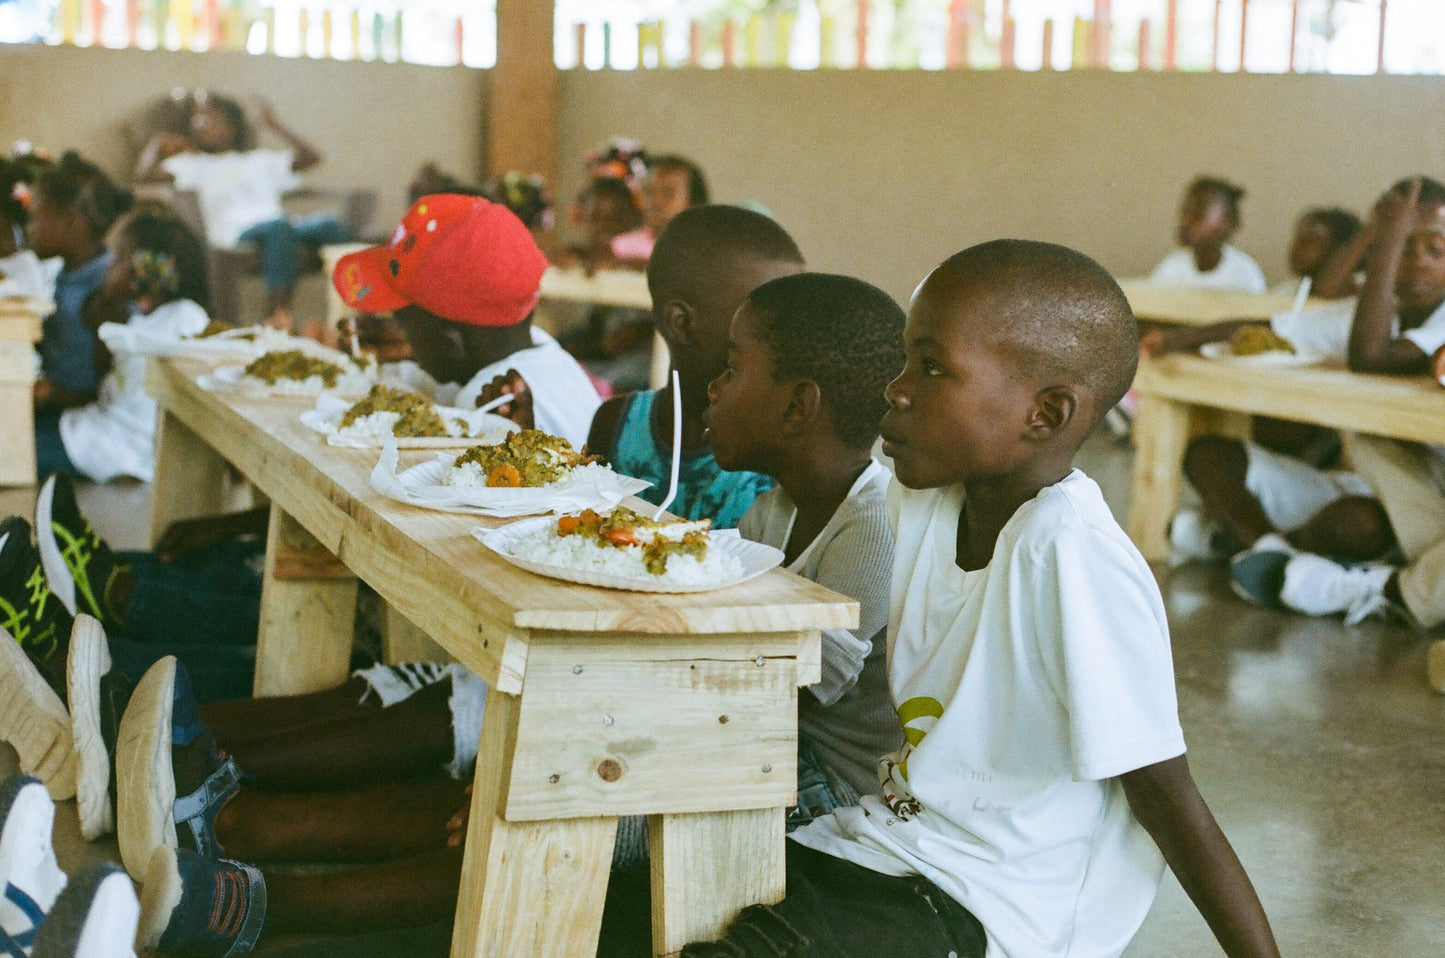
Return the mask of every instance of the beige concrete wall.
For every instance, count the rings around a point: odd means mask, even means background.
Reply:
[[[128,181],[133,157],[124,137],[124,124],[147,104],[173,87],[206,87],[244,98],[261,95],[271,101],[281,118],[311,140],[327,155],[325,163],[306,175],[315,186],[376,189],[382,202],[376,221],[383,232],[401,218],[407,182],[423,160],[436,159],[446,169],[468,177],[481,176],[485,73],[473,69],[256,57],[235,53],[198,54],[56,47],[0,46],[0,142],[8,153],[10,142],[23,137],[52,152],[74,147]]]
[[[1121,276],[1148,271],[1170,246],[1179,190],[1197,172],[1227,175],[1249,187],[1239,245],[1258,258],[1271,280],[1284,278],[1284,251],[1295,215],[1308,204],[1340,204],[1365,211],[1389,179],[1418,170],[1445,175],[1445,81],[1439,78],[1070,73],[674,72],[565,74],[562,84],[559,145],[564,197],[579,186],[581,153],[616,133],[641,136],[651,149],[689,153],[704,165],[720,200],[757,199],[772,209],[795,236],[815,268],[856,273],[903,297],[939,259],[971,243],[1003,235],[1047,239],[1083,248]]]

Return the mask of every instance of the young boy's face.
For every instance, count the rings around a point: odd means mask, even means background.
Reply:
[[[1224,244],[1233,233],[1235,225],[1229,213],[1229,206],[1223,198],[1214,193],[1200,190],[1191,190],[1186,196],[1180,210],[1179,226],[1177,239],[1180,245],[1191,248]]]
[[[199,104],[191,115],[190,126],[192,138],[201,149],[207,152],[224,152],[235,148],[238,132],[235,126],[224,111],[213,104]]]
[[[1324,264],[1334,249],[1334,240],[1327,225],[1317,218],[1311,217],[1304,217],[1297,222],[1288,255],[1289,267],[1293,275],[1300,277],[1312,276]]]
[[[926,282],[909,313],[904,332],[906,355],[904,371],[884,389],[890,406],[881,423],[884,453],[893,459],[897,478],[909,488],[929,488],[1005,475],[1025,463],[1032,448],[1023,439],[1036,389],[986,336],[993,304],[989,296],[958,279],[935,275]]]
[[[644,183],[643,192],[646,224],[654,236],[660,235],[661,231],[673,218],[691,205],[688,171],[680,167],[670,166],[661,166],[651,172]]]
[[[1418,208],[1414,224],[1407,236],[1404,252],[1396,279],[1395,292],[1402,308],[1431,309],[1445,299],[1445,205],[1422,205]]]
[[[74,211],[58,207],[37,190],[27,225],[28,245],[40,259],[66,254],[77,231],[85,225]]]
[[[732,321],[728,338],[726,368],[708,384],[709,406],[706,415],[709,442],[718,465],[727,470],[766,468],[764,451],[769,441],[777,436],[781,427],[781,417],[788,403],[789,384],[775,381],[771,351],[759,334],[759,320],[754,310],[745,302]]]

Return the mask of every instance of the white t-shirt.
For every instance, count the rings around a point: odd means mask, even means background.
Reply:
[[[463,409],[473,409],[481,389],[495,377],[515,368],[527,383],[532,393],[536,429],[565,438],[578,450],[585,444],[593,416],[601,403],[601,398],[583,368],[548,333],[533,326],[531,330],[533,347],[521,350],[478,371],[460,390],[450,404]]]
[[[1225,243],[1222,250],[1221,260],[1214,270],[1202,273],[1197,269],[1192,251],[1181,247],[1170,252],[1151,274],[1150,279],[1156,284],[1203,288],[1240,290],[1255,293],[1264,293],[1267,287],[1264,275],[1255,260],[1234,246]]]
[[[1344,364],[1348,358],[1348,345],[1358,301],[1353,297],[1302,310],[1297,316],[1288,311],[1274,316],[1270,321],[1271,329],[1301,349],[1322,354]],[[1445,301],[1419,326],[1400,334],[1398,314],[1392,321],[1392,334],[1411,341],[1429,357],[1445,345]]]
[[[105,323],[98,334],[112,351],[115,364],[99,385],[96,402],[61,413],[59,430],[67,455],[79,471],[95,482],[105,482],[122,475],[148,481],[154,477],[154,438],[157,416],[156,404],[144,388],[146,355],[125,349],[125,333],[131,329],[162,336],[193,336],[203,331],[210,321],[205,311],[192,300],[177,300],[157,307],[150,314],[135,314],[124,324]]]
[[[257,224],[283,218],[282,195],[300,184],[300,180],[293,170],[294,154],[289,150],[256,149],[221,153],[185,152],[163,160],[161,168],[173,176],[177,188],[197,191],[209,243],[218,247],[235,247],[244,231]]]
[[[957,520],[963,503],[962,487],[910,492],[895,482],[888,493],[897,546],[889,615],[890,688],[909,742],[879,763],[882,792],[793,832],[793,840],[887,875],[923,874],[971,911],[987,930],[989,956],[1090,958],[1120,954],[1141,923],[1157,890],[1164,862],[1154,842],[1132,814],[1117,776],[1184,753],[1163,601],[1147,565],[1116,523],[1094,482],[1077,470],[1021,507],[1003,528],[988,567],[966,573],[955,564]]]

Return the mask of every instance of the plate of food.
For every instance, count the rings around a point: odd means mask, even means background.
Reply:
[[[735,530],[711,531],[709,520],[694,521],[679,519],[655,520],[620,505],[606,514],[588,508],[575,513],[526,519],[495,529],[475,529],[472,534],[493,551],[516,566],[535,573],[570,582],[632,591],[675,593],[710,591],[743,583],[781,564],[783,553],[778,549],[742,538]]]
[[[264,326],[236,326],[212,319],[204,329],[192,336],[163,335],[121,323],[104,323],[98,330],[99,336],[112,351],[119,349],[144,355],[207,358],[253,359],[273,350],[317,348],[314,342],[300,339],[280,330]]]
[[[513,433],[499,442],[476,445],[460,453],[441,453],[434,459],[398,473],[399,449],[394,439],[384,440],[382,455],[370,478],[372,487],[390,498],[433,509],[508,517],[590,508],[608,510],[628,496],[647,488],[651,483],[618,474],[596,457],[575,451],[567,440],[532,428]]]
[[[329,445],[355,448],[382,448],[387,437],[394,438],[399,449],[432,448],[453,448],[481,443],[497,443],[519,428],[511,420],[483,411],[440,406],[423,394],[376,383],[364,398],[354,401],[330,394],[318,395],[315,408],[301,413],[300,418],[303,424],[325,436]]]
[[[245,365],[223,366],[199,377],[197,381],[202,388],[220,391],[237,391],[260,395],[301,398],[313,398],[322,393],[357,396],[364,396],[376,381],[377,370],[375,361],[367,354],[355,359],[334,351],[322,351],[318,346],[316,350],[301,348],[268,351]]]
[[[1200,347],[1200,354],[1213,360],[1248,366],[1276,367],[1304,366],[1318,364],[1326,358],[1322,355],[1298,348],[1289,340],[1265,326],[1242,326],[1228,341],[1208,343]]]

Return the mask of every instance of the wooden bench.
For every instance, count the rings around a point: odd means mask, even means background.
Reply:
[[[357,578],[366,581],[394,610],[489,683],[452,950],[457,956],[581,956],[595,951],[618,815],[650,816],[654,953],[670,955],[692,940],[714,936],[746,904],[780,899],[784,891],[784,808],[795,801],[798,687],[819,679],[819,629],[855,627],[857,603],[779,569],[734,589],[688,595],[630,593],[567,584],[522,571],[487,551],[468,531],[497,521],[423,510],[383,498],[367,482],[378,453],[329,447],[296,420],[303,404],[206,392],[194,383],[204,364],[153,359],[146,384],[160,406],[153,530],[178,519],[219,511],[223,475],[230,462],[271,501],[255,691],[262,696],[334,687],[347,678]]]
[[[1141,321],[1180,325],[1207,325],[1228,320],[1242,319],[1264,320],[1292,308],[1295,295],[1272,293],[1259,294],[1232,290],[1219,290],[1159,285],[1145,279],[1124,279],[1118,281],[1137,319]],[[1322,305],[1330,301],[1311,297],[1307,302],[1308,308]]]
[[[0,443],[7,452],[0,459],[0,486],[33,486],[36,481],[36,456],[34,432],[33,396],[36,366],[35,344],[41,339],[43,318],[55,309],[53,304],[30,298],[4,297],[0,299]]]
[[[1192,435],[1205,431],[1241,435],[1250,415],[1262,415],[1380,436],[1445,444],[1445,389],[1428,377],[1404,377],[1355,374],[1339,368],[1307,367],[1258,369],[1188,355],[1178,354],[1142,361],[1134,385],[1140,399],[1132,431],[1137,448],[1128,532],[1147,560],[1158,561],[1168,558],[1167,525],[1177,506],[1185,446]]]

